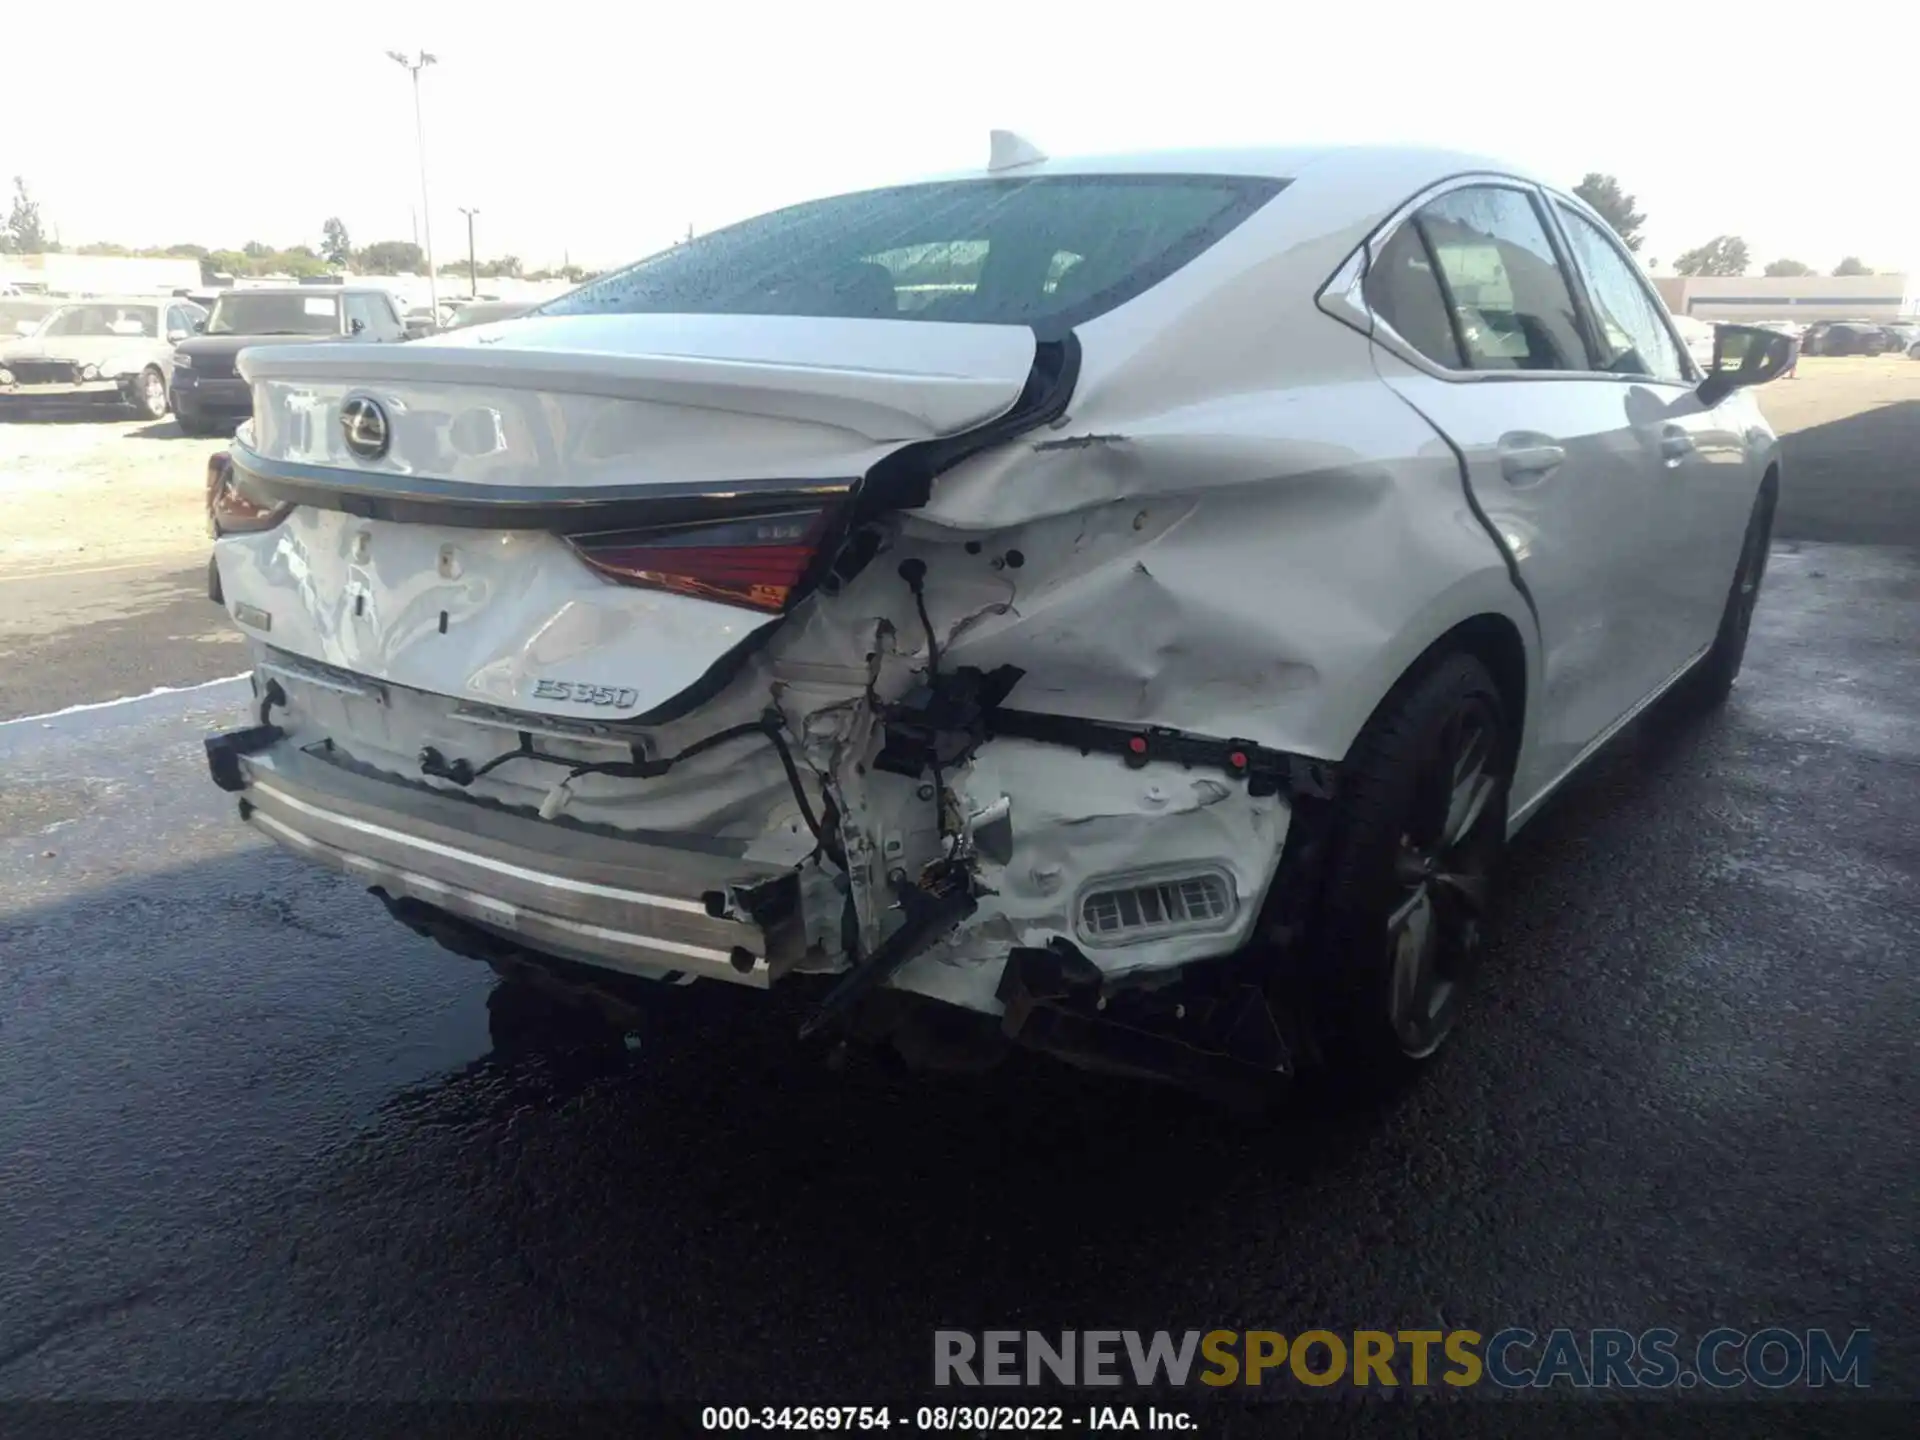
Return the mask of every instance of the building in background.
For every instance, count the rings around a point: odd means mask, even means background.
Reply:
[[[18,255],[0,254],[0,285],[13,285],[21,290],[66,295],[164,295],[201,286],[200,262],[191,258],[152,258],[46,253]]]
[[[1709,322],[1737,323],[1746,321],[1781,320],[1809,323],[1819,320],[1847,320],[1892,321],[1920,311],[1920,296],[1910,295],[1906,275],[1884,274],[1868,276],[1736,277],[1677,276],[1654,277],[1654,283],[1672,312]]]

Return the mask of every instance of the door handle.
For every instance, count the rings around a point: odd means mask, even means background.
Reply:
[[[1662,430],[1659,442],[1659,449],[1663,464],[1667,469],[1677,468],[1696,448],[1692,438],[1686,431],[1677,427],[1669,426]]]
[[[1536,480],[1544,477],[1565,462],[1566,448],[1543,437],[1515,436],[1503,439],[1500,448],[1501,472],[1510,481]]]

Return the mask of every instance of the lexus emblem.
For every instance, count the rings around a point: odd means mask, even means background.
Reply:
[[[340,420],[347,448],[356,457],[365,460],[379,459],[389,448],[391,434],[387,414],[379,402],[367,395],[354,395],[348,397],[342,406]]]

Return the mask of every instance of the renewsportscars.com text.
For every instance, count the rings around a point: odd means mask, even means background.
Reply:
[[[934,1333],[934,1383],[937,1387],[1148,1386],[1466,1387],[1607,1389],[1844,1387],[1864,1390],[1871,1384],[1871,1334],[1867,1331],[1717,1328],[1690,1340],[1671,1329],[1553,1329],[1542,1333],[1511,1326],[1486,1334],[1472,1330],[1236,1331],[1085,1331],[941,1330]]]

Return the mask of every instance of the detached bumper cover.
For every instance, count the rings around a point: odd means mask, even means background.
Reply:
[[[721,853],[608,836],[523,816],[356,772],[301,750],[270,725],[210,738],[206,747],[215,784],[239,794],[242,819],[285,847],[401,899],[411,899],[541,950],[653,978],[673,972],[764,988],[789,970],[806,948],[796,880],[790,870]]]

